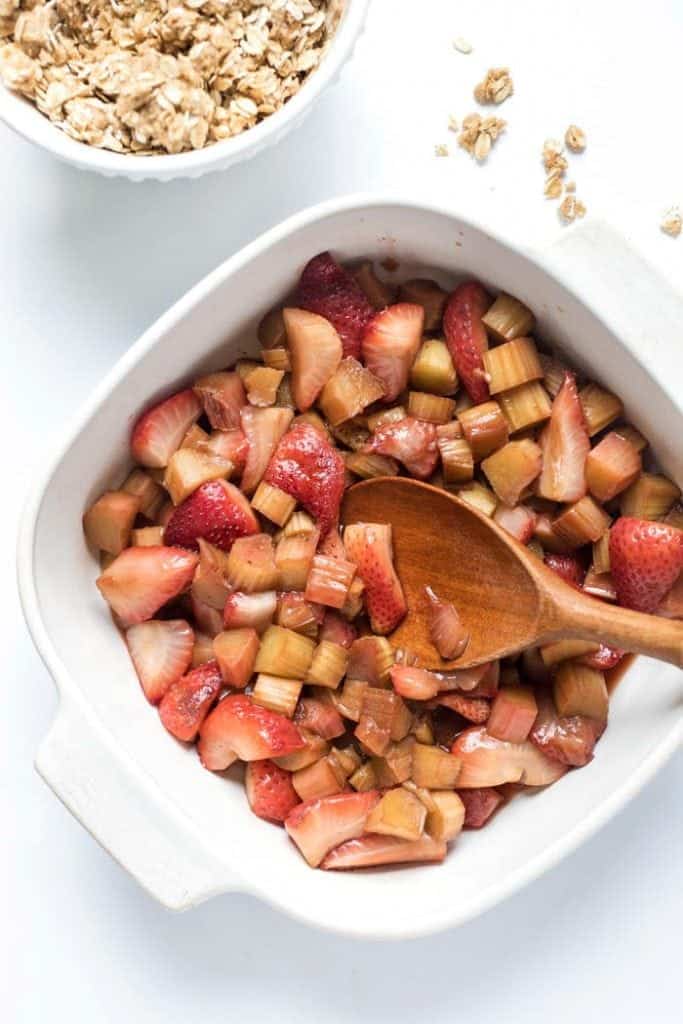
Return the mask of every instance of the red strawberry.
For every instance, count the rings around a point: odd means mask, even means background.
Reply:
[[[285,408],[257,408],[247,407],[242,412],[241,422],[248,444],[247,456],[241,482],[241,486],[244,492],[251,495],[260,482],[279,441],[291,423],[293,416],[293,410]]]
[[[183,620],[152,620],[132,626],[126,632],[125,637],[129,652],[144,693],[150,703],[157,704],[168,688],[186,672],[191,662],[195,638],[193,629]]]
[[[292,370],[291,385],[294,402],[299,410],[306,411],[312,406],[325,384],[337,369],[342,357],[342,345],[338,333],[328,319],[306,310],[286,308],[283,313]]]
[[[344,356],[359,357],[361,336],[366,324],[375,316],[375,310],[360,287],[351,275],[333,259],[329,252],[323,252],[309,261],[302,272],[296,295],[296,302],[298,306],[324,317],[334,326],[342,342]]]
[[[201,403],[190,388],[173,395],[149,409],[138,419],[133,429],[131,439],[131,453],[136,462],[144,466],[162,468],[166,466],[171,456],[179,447],[188,429],[198,418],[202,411]]]
[[[302,698],[297,705],[294,717],[294,721],[298,727],[306,729],[328,740],[341,736],[345,731],[345,724],[340,714],[333,705],[314,698]]]
[[[338,613],[331,610],[326,610],[320,631],[319,638],[320,641],[326,640],[348,649],[356,638],[357,632],[354,626]]]
[[[358,575],[365,585],[364,598],[373,633],[384,634],[392,632],[407,613],[406,600],[399,580],[394,568],[390,525],[380,524],[356,524],[345,527],[344,542],[349,559],[356,564]]]
[[[474,726],[457,735],[450,752],[461,760],[461,767],[457,782],[458,789],[475,789],[501,785],[508,782],[517,782],[530,786],[548,785],[562,776],[567,769],[547,757],[532,742],[513,743],[496,739],[488,734],[483,726]]]
[[[212,712],[201,727],[198,748],[199,755],[205,767],[211,770],[222,770],[230,764],[236,755],[241,760],[250,761],[282,756],[303,748],[305,744],[294,724],[286,716],[255,704],[247,695],[235,694],[223,699]]]
[[[245,786],[247,797],[251,810],[258,816],[267,820],[283,822],[300,801],[291,781],[291,773],[279,767],[272,760],[257,760],[247,764],[245,775]]]
[[[206,376],[195,382],[194,390],[201,402],[211,425],[216,430],[227,430],[239,428],[240,424],[240,410],[247,402],[244,385],[240,376],[236,371],[221,371]]]
[[[583,664],[600,671],[607,671],[613,668],[622,660],[625,655],[624,651],[609,646],[601,643],[598,650],[582,656],[578,660]]]
[[[479,828],[483,826],[503,801],[503,797],[496,789],[489,787],[459,790],[458,794],[465,805],[465,812],[464,827],[471,828]]]
[[[167,730],[178,739],[187,742],[193,741],[202,723],[223,685],[223,681],[217,661],[211,660],[195,668],[169,687],[163,697],[159,706],[159,713],[162,723]]]
[[[533,536],[537,521],[537,513],[522,503],[512,508],[499,504],[494,514],[494,521],[523,544],[527,544]]]
[[[610,529],[609,546],[612,579],[616,589],[619,604],[642,612],[653,613],[676,582],[683,567],[683,531],[664,523],[621,516]]]
[[[317,429],[307,422],[299,422],[282,438],[268,466],[263,478],[268,483],[281,489],[296,499],[317,521],[323,538],[338,518],[339,508],[344,489],[344,462],[339,452]]]
[[[175,509],[165,529],[164,536],[165,543],[197,550],[200,537],[222,550],[229,550],[237,537],[253,534],[259,532],[259,523],[246,498],[237,487],[223,480],[215,480],[201,485]]]
[[[402,462],[411,475],[423,479],[428,478],[434,471],[439,455],[436,428],[434,424],[408,416],[399,421],[382,425],[377,429],[363,450],[367,452],[391,456]]]
[[[241,429],[232,429],[228,430],[217,430],[212,433],[204,445],[208,451],[228,459],[233,463],[234,473],[238,476],[242,474],[245,467],[249,449],[249,442]]]
[[[228,596],[224,609],[224,624],[227,629],[233,629],[249,627],[254,629],[259,633],[263,633],[268,626],[272,624],[277,604],[277,595],[275,591],[250,594],[235,592]]]
[[[443,324],[445,338],[457,372],[473,402],[477,404],[486,401],[489,397],[489,390],[483,365],[482,354],[488,347],[486,330],[482,322],[482,318],[491,304],[491,300],[482,285],[475,281],[468,281],[459,285],[449,297],[444,313]]]
[[[490,717],[491,705],[487,699],[468,696],[463,694],[455,693],[442,693],[435,699],[434,703],[441,706],[447,707],[468,720],[478,724],[485,722]]]
[[[550,419],[540,436],[539,441],[543,454],[543,467],[537,485],[537,491],[540,496],[553,501],[574,502],[583,497],[587,491],[585,472],[586,458],[590,449],[590,441],[574,375],[568,372],[564,376],[563,384],[553,402]]]
[[[178,595],[190,585],[198,560],[197,556],[182,549],[166,546],[128,547],[112,562],[96,581],[100,591],[124,627],[133,625],[149,619],[167,602]]]
[[[585,575],[585,571],[581,563],[577,557],[573,555],[566,555],[546,553],[543,560],[546,566],[551,569],[566,582],[577,589],[581,589]]]
[[[584,766],[592,760],[595,745],[607,723],[581,715],[561,716],[557,714],[553,701],[546,692],[539,690],[537,694],[538,714],[536,720],[529,736],[530,741],[549,758],[564,765],[579,767]]]
[[[385,309],[376,315],[367,326],[362,338],[362,357],[366,366],[384,385],[384,401],[391,402],[406,388],[411,367],[419,350],[424,324],[424,307],[411,303],[399,303]]]
[[[392,836],[376,834],[368,834],[356,839],[351,839],[331,850],[324,859],[321,866],[324,870],[333,870],[359,868],[396,863],[441,862],[447,854],[447,842],[434,839],[425,833],[416,840],[408,840]]]
[[[286,830],[298,847],[308,863],[313,867],[318,866],[328,852],[348,840],[360,837],[364,830],[367,818],[381,796],[375,789],[366,792],[337,794],[307,801],[294,808],[285,821]]]

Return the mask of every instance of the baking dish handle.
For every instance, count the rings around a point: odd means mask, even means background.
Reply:
[[[193,830],[191,822],[170,806],[159,791],[111,747],[102,728],[73,701],[62,699],[58,713],[47,736],[42,743],[35,761],[37,771],[70,811],[111,855],[154,897],[169,909],[186,910],[219,893],[244,888],[231,871],[206,848]]]

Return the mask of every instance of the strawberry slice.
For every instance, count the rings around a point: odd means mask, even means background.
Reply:
[[[296,725],[318,735],[327,740],[339,737],[345,732],[345,724],[340,714],[333,705],[314,698],[302,698],[297,705],[294,716],[294,721]]]
[[[482,318],[491,304],[491,299],[481,284],[475,281],[461,283],[450,295],[444,312],[443,325],[446,342],[459,377],[473,402],[477,404],[484,402],[490,397],[481,354],[488,348],[488,339]]]
[[[523,544],[527,544],[534,534],[538,517],[534,510],[523,504],[511,508],[499,503],[493,517],[494,521]]]
[[[505,799],[496,789],[489,787],[479,788],[458,790],[458,794],[465,805],[465,811],[464,828],[481,828]]]
[[[208,770],[222,770],[230,765],[235,755],[244,762],[283,756],[303,748],[305,744],[298,730],[290,720],[283,715],[253,703],[250,697],[240,694],[234,694],[223,699],[211,713],[201,727],[198,750],[202,762]]]
[[[479,724],[486,722],[490,715],[491,705],[488,699],[473,697],[453,692],[455,693],[440,693],[433,703],[448,708],[470,721]]]
[[[131,547],[124,550],[97,579],[97,586],[124,628],[150,619],[163,605],[179,594],[190,585],[198,560],[197,556],[180,548],[156,545],[147,547]]]
[[[291,781],[291,773],[279,767],[272,760],[257,760],[247,764],[245,774],[245,787],[248,801],[253,814],[270,821],[283,822],[300,801]]]
[[[309,311],[300,309],[284,308],[283,315],[286,331],[292,371],[291,385],[294,402],[299,410],[306,411],[313,405],[325,384],[335,372],[342,359],[342,344],[338,334],[333,325],[325,318]]]
[[[546,692],[538,690],[537,694],[538,714],[530,734],[529,739],[546,757],[559,764],[568,766],[581,767],[592,761],[594,747],[606,726],[606,722],[580,715],[562,716],[557,714],[553,701]]]
[[[178,739],[187,742],[193,741],[204,719],[223,686],[223,682],[219,667],[214,659],[198,666],[171,685],[164,695],[159,705],[159,714],[162,723],[167,730]]]
[[[543,560],[546,566],[551,569],[567,583],[577,589],[581,589],[585,576],[585,570],[580,561],[576,556],[550,553],[546,553]]]
[[[293,497],[316,519],[323,538],[337,520],[345,481],[344,462],[339,452],[320,431],[307,422],[297,422],[280,441],[263,477],[266,482],[281,489]]]
[[[384,402],[392,402],[407,387],[410,371],[420,346],[424,323],[424,307],[411,303],[398,303],[383,310],[375,316],[366,327],[361,343],[362,357],[366,366],[384,385]]]
[[[610,530],[609,543],[611,574],[616,590],[619,604],[642,612],[653,613],[676,582],[683,568],[683,531],[665,523],[621,516]]]
[[[133,429],[131,439],[131,453],[136,462],[147,467],[163,468],[167,465],[172,455],[179,447],[188,429],[198,418],[202,411],[202,406],[192,389],[186,389],[171,396],[146,411],[137,421]]]
[[[600,644],[597,650],[582,656],[578,659],[582,664],[600,671],[607,671],[615,667],[625,657],[625,652],[619,649],[611,647],[605,644]]]
[[[203,538],[216,547],[228,551],[237,537],[253,534],[259,532],[259,523],[247,499],[237,487],[223,480],[206,482],[198,488],[174,510],[165,528],[164,539],[166,543],[197,550],[199,538]]]
[[[358,358],[360,353],[362,331],[375,314],[375,310],[358,284],[346,270],[332,258],[329,252],[323,252],[311,259],[303,270],[296,294],[296,304],[306,310],[324,317],[334,326],[342,342],[343,355]]]
[[[191,663],[195,638],[194,631],[186,621],[177,620],[152,620],[135,625],[126,630],[125,637],[129,652],[144,693],[151,704],[157,704],[171,685],[183,676]]]
[[[574,375],[567,371],[559,392],[553,402],[550,419],[540,434],[539,443],[543,453],[543,467],[537,485],[538,494],[542,497],[553,501],[572,502],[579,500],[587,493],[585,470],[586,458],[590,449],[590,441]]]
[[[194,389],[195,393],[200,400],[211,425],[214,430],[227,430],[239,428],[241,408],[247,404],[247,400],[244,385],[240,376],[236,371],[222,371],[203,377],[195,382]]]
[[[256,489],[281,438],[289,427],[293,417],[293,410],[285,408],[258,408],[247,407],[242,411],[241,422],[248,444],[247,456],[241,482],[242,490],[249,495]]]
[[[412,700],[429,700],[437,696],[440,686],[440,681],[437,675],[424,669],[405,665],[394,665],[390,671],[391,679],[394,690],[404,698]]]
[[[229,595],[226,601],[224,609],[224,624],[226,629],[253,628],[261,635],[272,622],[277,608],[277,595],[275,591],[268,591],[259,593],[249,594],[241,592],[235,592]]]
[[[347,525],[344,534],[344,543],[349,559],[356,564],[358,575],[365,586],[364,600],[374,634],[388,634],[394,630],[407,613],[407,605],[401,584],[393,565],[392,528],[386,524],[361,524]]]
[[[384,424],[375,431],[370,440],[364,447],[362,451],[394,457],[402,463],[411,475],[426,480],[435,470],[439,455],[436,428],[434,424],[408,416],[401,420]]]
[[[285,827],[289,835],[296,844],[306,860],[313,867],[318,866],[329,851],[348,840],[360,837],[363,833],[368,815],[379,801],[381,795],[375,790],[356,793],[342,793],[310,800],[294,808],[285,821]]]
[[[329,641],[347,649],[349,649],[357,636],[357,631],[353,625],[346,621],[344,617],[338,613],[331,610],[326,610],[320,631],[319,638],[320,641]],[[345,549],[343,549],[343,558],[346,554]]]
[[[474,726],[458,734],[450,752],[461,760],[461,769],[457,781],[457,790],[497,786],[509,782],[518,782],[528,786],[543,786],[554,782],[565,773],[566,767],[547,757],[532,742],[512,743],[491,737],[483,726]]]
[[[241,429],[232,429],[228,430],[217,430],[213,432],[205,443],[206,450],[227,459],[233,463],[235,475],[240,476],[243,472],[245,467],[249,449],[249,442]]]
[[[324,870],[332,870],[361,868],[395,863],[440,862],[445,858],[447,850],[446,842],[434,839],[426,834],[415,840],[409,840],[396,837],[377,834],[368,834],[359,838],[350,840],[333,849],[324,859],[321,866]]]

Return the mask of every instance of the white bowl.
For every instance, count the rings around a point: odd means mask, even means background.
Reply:
[[[182,910],[223,891],[248,891],[308,923],[351,935],[390,938],[413,936],[455,925],[482,912],[555,864],[619,810],[671,755],[683,736],[681,674],[675,668],[639,658],[619,685],[611,706],[610,724],[592,763],[544,792],[517,798],[481,832],[463,833],[442,865],[348,874],[311,871],[282,831],[250,814],[241,784],[204,771],[195,752],[174,741],[159,724],[157,712],[144,701],[123,643],[93,583],[99,570],[83,541],[80,515],[92,499],[127,470],[129,428],[142,407],[207,369],[222,366],[255,348],[255,325],[265,310],[290,290],[308,257],[329,247],[342,258],[397,256],[406,274],[438,267],[445,283],[466,272],[519,296],[538,313],[540,334],[563,345],[569,356],[623,396],[629,417],[650,438],[667,471],[683,483],[682,412],[674,400],[682,379],[679,334],[681,303],[618,237],[593,224],[568,234],[540,260],[517,245],[489,235],[467,220],[433,207],[398,201],[358,197],[328,203],[289,219],[211,273],[146,332],[102,382],[42,478],[25,514],[19,552],[19,579],[24,610],[33,638],[60,691],[57,717],[37,756],[37,770],[72,812],[112,855],[164,905]]]
[[[345,8],[340,23],[323,60],[298,92],[279,110],[251,129],[236,136],[200,150],[185,153],[153,156],[140,156],[116,153],[86,145],[71,138],[41,113],[28,100],[0,85],[0,119],[20,135],[64,161],[82,169],[94,171],[108,177],[122,176],[134,181],[149,179],[164,181],[180,178],[196,178],[210,171],[221,170],[240,162],[277,143],[293,128],[301,123],[325,88],[336,80],[353,51],[355,44],[363,29],[370,0],[344,0]]]

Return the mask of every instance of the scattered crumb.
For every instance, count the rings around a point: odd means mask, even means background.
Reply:
[[[554,171],[547,176],[545,184],[544,193],[547,198],[556,199],[562,195],[563,187],[561,179],[561,174],[564,172]]]
[[[472,45],[465,39],[460,36],[453,40],[453,45],[454,49],[463,54],[470,54],[473,49]]]
[[[558,173],[561,178],[569,165],[563,153],[563,146],[559,141],[552,139],[548,139],[544,142],[543,151],[543,164],[546,171],[550,173]]]
[[[476,158],[478,162],[484,162],[487,158],[493,145],[501,133],[505,130],[506,124],[504,120],[493,117],[482,118],[478,113],[472,113],[463,120],[462,129],[458,138],[459,145]]]
[[[675,238],[679,236],[683,229],[683,218],[678,208],[671,208],[665,214],[660,224],[661,230],[670,236]]]
[[[438,157],[447,157],[449,154],[449,150],[447,144],[436,144],[434,148],[435,154]]]
[[[490,68],[487,73],[485,79],[474,88],[474,99],[481,104],[487,104],[491,103],[500,104],[513,93],[513,83],[508,68]]]
[[[582,217],[586,214],[586,209],[584,204],[572,195],[567,195],[559,206],[559,213],[562,220],[566,223],[571,223],[578,217]]]
[[[571,124],[567,129],[565,135],[565,143],[570,150],[575,153],[580,153],[584,151],[586,147],[586,134],[579,126]]]
[[[576,189],[576,184],[573,180],[566,183],[565,188],[566,193],[575,193]]]
[[[459,123],[457,119],[456,119],[454,115],[449,115],[448,120],[448,128],[450,131],[457,132],[459,128]]]

